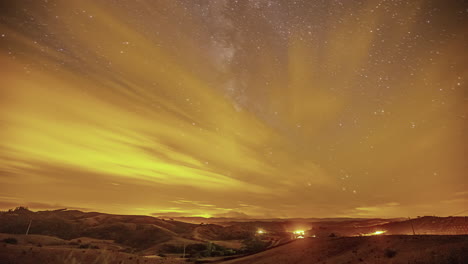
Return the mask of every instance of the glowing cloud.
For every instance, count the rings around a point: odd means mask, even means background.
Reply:
[[[26,1],[0,4],[0,190],[4,204],[55,204],[59,196],[60,203],[71,207],[120,213],[171,213],[194,215],[255,215],[275,217],[313,216],[390,216],[414,214],[446,214],[461,210],[466,197],[451,196],[466,189],[465,136],[467,132],[465,30],[466,18],[459,14],[460,6],[456,4],[437,5],[436,9],[412,1],[395,5],[379,1],[370,1],[365,5],[323,3],[316,1],[255,3],[251,1],[121,1],[117,2],[71,0],[32,4]],[[430,18],[425,17],[428,10],[441,10]],[[453,21],[443,20],[446,15],[453,17]]]

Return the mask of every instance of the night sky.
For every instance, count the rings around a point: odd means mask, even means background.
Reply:
[[[426,215],[449,216],[468,209],[468,81],[468,2],[461,0],[382,0],[376,1],[346,0],[87,0],[0,0],[0,208],[6,209],[21,205],[36,209],[73,208],[113,213],[179,216],[326,217],[392,217]]]

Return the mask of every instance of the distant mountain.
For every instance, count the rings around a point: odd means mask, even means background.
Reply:
[[[170,219],[177,220],[185,222],[198,223],[214,223],[237,222],[251,222],[255,221],[264,222],[319,222],[337,222],[360,221],[372,221],[370,220],[390,222],[406,220],[406,218],[392,218],[388,219],[372,218],[349,218],[345,217],[331,218],[266,218],[244,217],[211,217],[207,218],[203,217],[177,216],[168,216],[162,217],[157,214],[152,214],[159,218]]]

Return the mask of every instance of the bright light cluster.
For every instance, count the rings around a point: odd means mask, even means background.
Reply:
[[[383,234],[387,232],[386,230],[378,230],[376,231],[371,233],[363,234],[361,235],[366,236],[370,236],[379,235]]]
[[[294,234],[299,235],[305,235],[305,231],[301,230],[297,230],[293,232]]]
[[[301,239],[305,237],[305,231],[303,230],[297,230],[293,232],[295,238],[299,238]]]
[[[388,231],[381,230],[377,230],[379,231],[375,231],[374,233],[371,233],[371,235],[379,235],[384,233]]]

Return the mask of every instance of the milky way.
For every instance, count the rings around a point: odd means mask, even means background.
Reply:
[[[224,0],[56,1],[17,0],[0,2],[0,208],[25,205],[34,209],[69,208],[131,214],[281,217],[322,217],[326,216],[379,217],[430,215],[449,215],[468,209],[467,98],[468,59],[467,52],[468,5],[463,1],[337,1]]]

